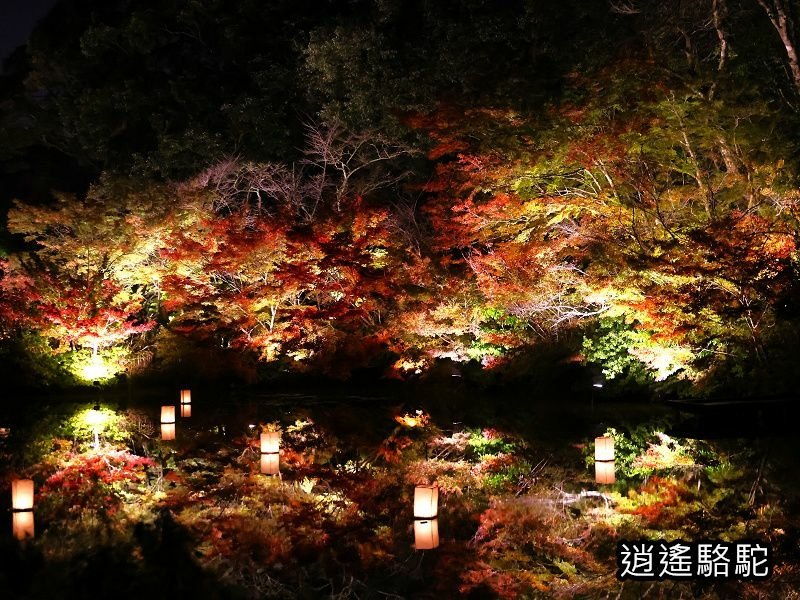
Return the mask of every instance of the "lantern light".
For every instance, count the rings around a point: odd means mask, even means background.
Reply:
[[[174,441],[176,436],[175,415],[175,406],[161,406],[161,427],[162,441]]]
[[[175,424],[175,406],[161,406],[161,424]]]
[[[434,518],[435,519],[414,520],[414,526],[415,546],[416,550],[431,550],[437,548],[439,545],[438,519]]]
[[[32,510],[24,511],[14,512],[12,518],[12,531],[14,538],[20,541],[24,541],[25,539],[34,537],[34,514]]]
[[[596,483],[601,484],[615,484],[615,461],[595,461],[595,467]]]
[[[175,423],[161,423],[161,433],[162,441],[174,441],[176,436],[176,428]]]
[[[34,498],[34,482],[30,479],[12,480],[11,486],[13,515],[12,518],[12,531],[13,535],[16,539],[21,541],[34,536],[34,518],[33,514]]]
[[[280,444],[280,432],[276,431],[271,431],[260,434],[260,450],[262,454],[267,453],[278,453]]]
[[[262,453],[260,460],[260,470],[263,475],[276,476],[280,474],[279,453]]]
[[[414,498],[414,519],[433,519],[437,517],[438,511],[438,483],[431,485],[419,485],[415,487]]]
[[[32,511],[34,503],[34,482],[30,479],[13,480],[11,484],[12,498],[12,511]]]
[[[595,461],[613,461],[615,457],[614,454],[614,442],[613,438],[606,436],[603,436],[595,438]]]
[[[180,392],[180,414],[181,418],[190,418],[192,414],[191,399],[191,390],[187,389],[181,389]]]

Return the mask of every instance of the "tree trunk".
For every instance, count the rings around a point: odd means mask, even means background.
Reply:
[[[712,20],[719,42],[719,58],[717,72],[717,77],[719,77],[725,68],[728,59],[729,51],[729,44],[727,35],[724,26],[724,20],[727,14],[727,9],[726,0],[712,0]],[[709,94],[709,100],[712,100],[716,91],[717,81],[715,81],[711,87]]]
[[[780,38],[785,48],[791,74],[796,91],[800,94],[800,61],[794,39],[795,35],[790,8],[786,0],[757,0],[759,4],[764,10],[769,18]]]

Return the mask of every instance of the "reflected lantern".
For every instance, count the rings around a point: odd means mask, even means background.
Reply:
[[[280,474],[279,453],[262,453],[260,460],[260,472],[265,475],[276,476]]]
[[[606,436],[603,436],[595,438],[595,461],[610,461],[614,460],[614,442],[613,438]]]
[[[419,485],[415,487],[414,498],[414,519],[433,519],[437,517],[438,511],[438,484],[432,485]]]
[[[176,428],[175,423],[161,423],[161,435],[162,441],[174,441],[176,437]]]
[[[596,483],[601,484],[615,484],[615,461],[595,461],[595,467]]]
[[[26,511],[14,512],[12,518],[12,532],[15,539],[22,541],[29,538],[33,538],[35,533],[34,524],[34,514],[32,510],[28,510]]]
[[[422,519],[420,520],[415,520],[414,525],[415,547],[418,550],[431,550],[437,548],[439,545],[438,519]]]

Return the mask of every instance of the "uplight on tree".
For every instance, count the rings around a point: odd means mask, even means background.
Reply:
[[[100,408],[99,404],[96,404],[91,410],[86,413],[85,420],[88,425],[92,428],[93,436],[93,446],[95,450],[99,449],[100,444],[99,441],[99,434],[105,425],[106,419]]]

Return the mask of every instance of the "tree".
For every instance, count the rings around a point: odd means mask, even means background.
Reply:
[[[796,40],[796,34],[794,22],[794,9],[790,1],[782,0],[757,0],[769,19],[780,39],[785,51],[791,77],[796,90],[800,94],[800,60],[797,49]]]
[[[125,342],[135,334],[149,330],[154,323],[145,306],[158,296],[159,278],[154,259],[164,223],[164,211],[158,208],[163,190],[155,188],[135,189],[106,180],[105,184],[94,187],[84,201],[61,195],[54,206],[32,206],[17,202],[9,215],[9,232],[24,236],[25,241],[32,245],[32,250],[17,256],[21,273],[28,277],[38,293],[26,307],[26,326],[49,338],[60,351],[90,349],[93,360],[97,361],[99,351]]]

